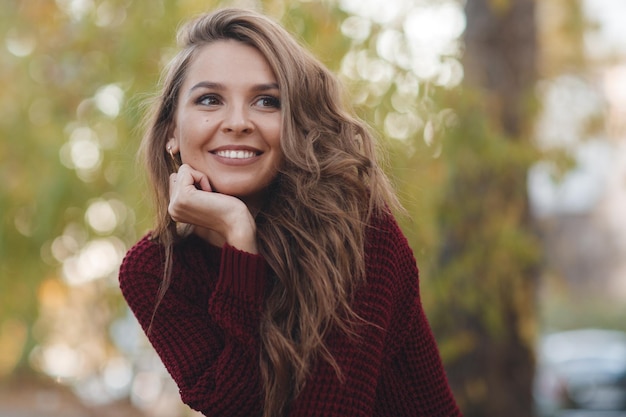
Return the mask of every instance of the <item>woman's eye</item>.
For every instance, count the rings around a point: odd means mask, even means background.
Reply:
[[[212,105],[216,105],[220,104],[220,98],[214,95],[204,95],[200,97],[199,97],[197,101],[198,104],[210,106]]]
[[[270,96],[263,96],[258,99],[256,103],[258,105],[261,107],[275,108],[278,109],[280,108],[280,101],[278,98]]]

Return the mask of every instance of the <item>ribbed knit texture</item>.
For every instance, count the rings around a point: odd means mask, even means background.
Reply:
[[[413,254],[393,217],[387,216],[372,222],[368,231],[366,250],[367,282],[355,294],[354,311],[368,323],[357,325],[358,338],[338,332],[330,334],[326,343],[341,368],[344,380],[340,382],[335,371],[325,361],[318,361],[302,392],[290,406],[289,417],[461,417],[450,391],[433,335],[423,311],[419,297],[418,272]],[[259,322],[268,268],[263,257],[243,252],[227,245],[221,249],[209,245],[192,235],[175,247],[172,283],[154,317],[149,339],[178,386],[183,402],[209,416],[232,417],[254,417],[262,414],[262,388],[259,367]],[[150,326],[156,296],[163,274],[163,248],[145,236],[128,253],[120,269],[120,284],[123,295],[145,331]]]

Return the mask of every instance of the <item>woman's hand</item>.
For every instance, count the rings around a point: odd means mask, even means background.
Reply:
[[[235,248],[254,254],[258,253],[256,242],[256,225],[253,217],[245,204],[238,198],[218,193],[212,192],[209,180],[204,174],[192,168],[187,164],[183,164],[176,173],[170,174],[170,202],[167,210],[174,221],[195,225],[195,232],[207,240],[210,233],[205,232],[214,232],[224,241]]]

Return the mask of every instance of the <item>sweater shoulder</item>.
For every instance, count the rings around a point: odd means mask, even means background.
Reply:
[[[415,262],[412,249],[410,247],[407,239],[392,213],[385,211],[372,217],[368,226],[366,234],[366,256],[382,256],[383,258],[396,259],[407,257],[409,261]]]
[[[152,238],[152,234],[148,233],[143,237],[129,249],[124,258],[120,267],[120,277],[126,276],[125,272],[133,272],[156,273],[161,272],[165,254],[164,247],[156,240]]]

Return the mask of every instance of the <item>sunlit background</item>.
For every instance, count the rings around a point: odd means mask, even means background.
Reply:
[[[410,216],[400,219],[422,270],[422,296],[456,395],[466,416],[496,417],[492,380],[460,364],[491,341],[497,348],[510,327],[520,347],[532,349],[538,376],[526,379],[534,409],[546,416],[573,405],[558,403],[555,392],[566,387],[560,376],[546,375],[544,360],[555,362],[566,354],[559,342],[541,343],[545,336],[576,329],[611,329],[617,351],[610,373],[623,368],[626,381],[626,325],[622,318],[626,308],[626,2],[619,0],[536,0],[533,24],[524,29],[536,35],[537,68],[526,94],[521,130],[509,131],[495,120],[503,103],[487,95],[471,103],[464,52],[473,50],[464,36],[475,20],[467,19],[464,0],[201,1],[197,0],[0,0],[0,213],[0,417],[39,416],[194,416],[194,412],[181,404],[178,392],[121,298],[117,282],[118,267],[127,249],[150,228],[152,212],[143,175],[135,156],[140,138],[144,100],[155,92],[160,70],[174,52],[174,32],[186,18],[221,5],[247,6],[264,11],[278,19],[345,81],[356,111],[373,125],[387,152],[387,165]],[[453,193],[450,179],[468,160],[463,139],[471,140],[480,125],[498,141],[515,143],[514,148],[473,151],[478,166],[520,164],[525,167],[518,179],[525,197],[496,207],[489,197],[505,190],[487,187],[481,192]],[[453,242],[475,240],[455,229],[462,212],[478,204],[501,240],[484,247],[498,256],[462,255]],[[489,272],[506,265],[516,269],[513,253],[527,260],[532,280]],[[466,0],[470,3],[489,3],[493,13],[482,18],[496,20],[522,0]],[[508,298],[520,304],[513,321],[504,313]],[[497,236],[479,231],[484,221],[467,225],[468,233],[481,237]],[[494,360],[504,382],[518,373]],[[457,318],[465,314],[483,324],[474,329]],[[523,234],[508,230],[512,217],[519,219]],[[626,383],[617,395],[626,409]],[[506,166],[484,172],[507,173]],[[585,333],[586,340],[604,337]],[[607,399],[599,408],[611,408]]]

